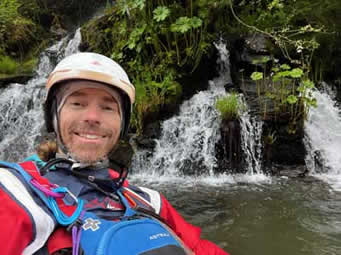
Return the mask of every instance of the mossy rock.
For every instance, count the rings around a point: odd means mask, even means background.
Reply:
[[[0,86],[2,87],[8,85],[6,84],[15,83],[19,83],[23,84],[33,77],[38,61],[38,58],[32,57],[34,58],[30,58],[25,61],[18,61],[14,59],[7,56],[0,56]]]
[[[16,75],[10,75],[0,74],[0,88],[12,83],[18,83],[23,84],[25,83],[33,77],[33,75],[26,74]]]
[[[89,22],[82,26],[81,30],[82,38],[82,42],[80,47],[82,51],[91,51],[107,55],[110,51],[113,45],[111,33],[109,33],[109,30],[113,24],[108,20],[108,14],[103,16],[89,21]]]

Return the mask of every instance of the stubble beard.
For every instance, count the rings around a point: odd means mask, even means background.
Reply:
[[[114,141],[111,147],[108,143],[102,144],[92,144],[75,142],[73,139],[75,135],[74,132],[80,133],[89,131],[96,132],[101,134],[105,134],[109,140],[106,142],[110,142],[114,134],[113,134],[111,130],[98,128],[91,125],[79,125],[75,124],[70,127],[68,131],[69,139],[65,146],[69,153],[72,158],[77,161],[84,164],[93,165],[99,162],[104,161],[108,159],[108,155],[114,147]]]
[[[71,157],[75,160],[83,164],[93,165],[99,162],[107,160],[108,156],[106,155],[111,151],[104,151],[102,147],[98,146],[90,146],[94,148],[90,148],[88,145],[86,149],[84,148],[85,146],[81,144],[79,145],[72,146],[69,148],[67,148]]]

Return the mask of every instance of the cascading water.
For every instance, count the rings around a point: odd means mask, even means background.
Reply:
[[[181,105],[179,115],[167,120],[162,123],[162,133],[160,139],[156,141],[156,147],[152,156],[148,158],[148,152],[144,151],[137,152],[133,161],[133,171],[138,173],[140,169],[148,169],[148,175],[178,176],[184,174],[207,174],[209,175],[213,173],[213,169],[216,165],[215,150],[215,144],[219,141],[220,137],[219,126],[220,128],[220,120],[214,106],[217,97],[225,94],[224,83],[231,82],[229,62],[229,53],[223,43],[215,45],[220,53],[219,63],[221,76],[210,82],[208,90],[200,92]]]
[[[336,101],[334,101],[332,93],[325,89],[324,93],[317,90],[313,92],[313,96],[317,99],[318,104],[316,108],[310,109],[308,119],[305,124],[305,144],[307,151],[306,162],[309,172],[327,182],[336,190],[341,190],[341,127],[340,110],[336,105]],[[326,84],[323,85],[326,89]]]
[[[217,165],[217,160],[215,156],[215,146],[221,139],[220,131],[221,121],[214,106],[217,98],[226,95],[224,84],[232,83],[230,73],[229,53],[224,43],[221,42],[215,45],[221,55],[218,60],[219,72],[219,77],[209,82],[209,86],[208,90],[200,92],[181,105],[179,114],[163,122],[162,127],[162,131],[160,139],[156,140],[156,146],[153,153],[146,151],[137,151],[133,159],[132,167],[132,171],[137,179],[149,179],[153,176],[160,180],[161,177],[168,181],[174,178],[194,174],[197,180],[203,178],[211,183],[232,182],[245,179],[239,176],[232,177],[225,175],[214,178],[214,169]],[[260,173],[260,158],[261,152],[260,135],[262,130],[260,122],[257,122],[246,113],[242,116],[243,142],[243,149],[247,156],[249,174]],[[259,181],[264,180],[264,178],[252,178],[246,181]],[[194,181],[189,176],[189,182]]]
[[[241,115],[241,134],[242,148],[245,155],[245,158],[247,174],[262,174],[261,166],[262,158],[262,143],[261,141],[263,122],[255,116],[251,116],[249,112],[247,111]]]
[[[0,140],[1,151],[0,152],[0,159],[8,161],[18,161],[31,154],[34,150],[34,145],[43,128],[43,114],[42,107],[45,96],[45,91],[44,87],[48,75],[53,69],[56,63],[65,56],[72,54],[78,51],[78,47],[81,40],[81,34],[79,28],[71,39],[68,35],[59,42],[50,47],[43,52],[40,57],[39,65],[36,71],[36,75],[24,85],[22,84],[11,84],[0,92],[0,121],[1,125]]]

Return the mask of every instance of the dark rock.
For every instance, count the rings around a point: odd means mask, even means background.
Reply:
[[[272,168],[272,170],[271,174],[274,175],[281,176],[285,176],[291,178],[301,178],[306,177],[307,172],[308,173],[307,169],[305,165],[294,165],[290,166],[284,165],[274,164]]]
[[[136,138],[136,143],[138,146],[138,147],[146,149],[154,149],[155,145],[156,145],[155,140],[144,136],[140,136]]]
[[[109,155],[109,160],[119,164],[121,166],[123,166],[129,168],[131,164],[133,155],[134,155],[134,151],[132,147],[129,142],[122,140],[121,140],[118,145],[118,146],[114,152]]]
[[[242,158],[241,141],[241,137],[240,133],[241,131],[240,124],[238,120],[232,121],[222,121],[221,132],[221,136],[222,138],[220,143],[216,144],[216,157],[218,161],[218,165],[216,171],[219,172],[228,172],[239,173],[242,168]]]
[[[231,76],[234,84],[242,89],[243,84],[249,79],[252,72],[256,71],[261,71],[264,66],[260,64],[254,64],[253,61],[262,57],[271,55],[267,49],[267,39],[264,35],[260,34],[252,34],[242,37],[233,38],[230,42],[230,51],[231,55],[230,57],[231,63],[233,63],[231,71]]]
[[[267,40],[267,38],[262,34],[258,33],[254,33],[245,37],[245,48],[249,51],[247,52],[253,53],[258,55],[263,54],[268,54],[268,51],[266,46]]]
[[[264,144],[264,157],[265,165],[269,167],[272,164],[278,164],[290,166],[305,165],[305,160],[306,150],[303,141],[304,134],[303,125],[295,128],[297,128],[296,133],[289,133],[287,128],[289,127],[287,122],[280,123],[276,123],[271,121],[267,121],[264,123],[263,134],[264,141],[266,141],[267,137],[273,135],[272,142]]]
[[[154,139],[158,138],[161,134],[161,129],[160,122],[156,121],[158,122],[154,122],[147,125],[144,130],[144,136],[150,138],[150,139]]]
[[[4,77],[0,78],[0,87],[4,87],[12,83],[15,83],[24,84],[33,77],[33,74],[21,74],[19,75],[11,75]]]

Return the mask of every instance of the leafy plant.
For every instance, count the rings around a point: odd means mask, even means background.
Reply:
[[[253,32],[264,35],[272,43],[271,47],[274,49],[279,49],[284,57],[288,60],[290,64],[297,65],[305,72],[310,72],[314,54],[321,44],[317,39],[319,36],[333,32],[326,29],[322,22],[316,22],[316,18],[307,17],[313,13],[312,6],[317,5],[304,0],[300,1],[292,0],[287,1],[281,0],[267,0],[263,1],[243,1],[238,5],[231,1],[230,4],[230,10],[235,19],[244,27]],[[235,8],[240,8],[243,21],[235,12]],[[253,14],[249,15],[250,11]]]
[[[2,0],[0,3],[0,51],[2,51],[7,55],[14,56],[17,58],[21,58],[25,55],[25,51],[34,45],[36,41],[37,37],[38,26],[29,18],[23,17],[18,11],[18,10],[22,3],[17,0]]]
[[[165,77],[165,79],[161,82],[156,82],[151,80],[151,76],[147,75],[148,76],[141,80],[135,80],[136,97],[136,101],[135,106],[133,110],[132,121],[132,127],[135,128],[138,134],[142,134],[144,126],[145,121],[149,113],[150,114],[157,113],[163,106],[176,101],[181,93],[181,88],[180,84],[176,82],[169,76]],[[146,86],[145,79],[150,81]]]
[[[154,16],[153,14],[153,19],[158,22],[164,21],[170,14],[170,12],[169,8],[168,8],[164,6],[160,6],[156,8],[153,12]]]
[[[237,93],[234,92],[230,94],[217,100],[216,105],[215,105],[217,109],[220,113],[220,115],[222,119],[227,121],[231,121],[235,120],[239,118],[240,110],[241,112],[242,106],[240,102],[239,103],[239,98]]]
[[[300,68],[291,68],[287,63],[273,67],[272,70],[271,75],[263,75],[263,73],[257,72],[253,72],[251,75],[251,79],[255,81],[257,86],[265,88],[263,93],[258,93],[259,102],[263,110],[263,118],[267,117],[269,113],[268,111],[273,111],[275,121],[279,115],[283,117],[284,115],[289,114],[288,120],[291,126],[295,127],[298,122],[306,119],[310,107],[316,106],[316,100],[312,95],[312,90],[314,87],[314,83],[307,78],[307,74]],[[291,128],[289,132],[296,132],[295,128]],[[271,105],[271,110],[268,109],[269,100]],[[262,97],[264,93],[265,98]]]
[[[264,119],[271,117],[275,120],[284,120],[288,121],[288,130],[290,134],[296,132],[297,125],[303,125],[303,121],[306,117],[310,107],[316,106],[316,100],[312,95],[311,90],[315,84],[309,79],[312,69],[312,61],[314,54],[320,45],[317,38],[323,34],[330,33],[321,22],[316,22],[316,19],[312,19],[307,15],[312,15],[312,7],[314,4],[307,1],[264,0],[265,1],[237,1],[230,1],[230,10],[235,20],[250,32],[264,35],[268,42],[274,54],[278,48],[282,54],[278,57],[285,60],[285,64],[277,64],[274,60],[269,57],[260,58],[255,60],[253,64],[257,66],[261,66],[261,70],[257,70],[251,75],[251,79],[255,81],[257,88],[258,101],[261,108],[261,112]],[[237,8],[240,11],[238,16],[236,13]],[[269,66],[273,67],[269,71]]]
[[[132,78],[132,82],[136,86],[138,98],[137,98],[133,115],[135,126],[140,132],[143,128],[143,122],[148,114],[152,112],[156,113],[162,109],[164,105],[173,103],[181,94],[180,86],[177,82],[184,74],[194,71],[200,62],[202,55],[208,52],[213,46],[210,41],[211,36],[207,29],[208,21],[202,18],[199,7],[209,3],[195,3],[191,0],[186,2],[180,1],[173,1],[117,0],[113,6],[108,8],[106,16],[96,24],[90,24],[82,31],[88,31],[100,29],[105,33],[97,33],[85,32],[84,39],[98,52],[98,48],[103,53],[120,62]]]

